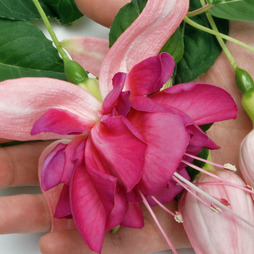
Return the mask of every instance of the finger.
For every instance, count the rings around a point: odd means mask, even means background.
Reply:
[[[129,0],[103,0],[105,1],[99,0],[92,0],[94,1],[86,0],[75,0],[76,3],[79,9],[83,14],[97,22],[109,28],[112,24],[115,16],[121,7],[125,5],[127,3],[131,1]]]
[[[145,218],[145,226],[141,229],[134,229],[121,227],[113,236],[110,232],[105,233],[105,238],[102,253],[107,254],[117,253],[126,254],[133,253],[131,254],[149,253],[169,249],[169,247],[165,241],[161,233],[158,229],[150,215],[149,216],[145,210],[144,214]],[[77,230],[64,230],[60,231],[56,231],[43,236],[40,241],[40,249],[43,254],[70,254],[74,253],[85,254],[91,254],[95,253],[91,251],[85,243]],[[190,246],[189,242],[181,224],[174,221],[173,217],[169,215],[160,208],[155,206],[153,209],[157,215],[162,225],[173,244],[176,248],[185,248]],[[176,203],[172,202],[168,207],[172,208],[172,207],[176,208]]]
[[[33,185],[38,184],[38,160],[41,153],[44,149],[51,142],[31,142],[20,145],[0,148],[0,163],[1,167],[0,174],[0,188],[3,188],[12,186]]]
[[[0,216],[2,219],[0,223],[0,234],[19,233],[31,233],[44,232],[49,231],[51,223],[49,212],[46,202],[42,194],[25,194],[21,195],[18,195],[6,197],[0,197]]]

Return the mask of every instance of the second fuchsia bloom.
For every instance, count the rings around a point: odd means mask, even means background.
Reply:
[[[224,254],[229,253],[242,254],[253,253],[254,247],[253,237],[254,229],[252,227],[233,215],[225,211],[221,211],[218,207],[214,206],[212,212],[210,205],[205,205],[190,193],[185,192],[181,198],[179,204],[181,214],[182,213],[184,220],[183,225],[196,254],[208,254],[219,253]],[[215,173],[215,175],[221,177],[224,182],[202,173],[193,181],[199,188],[219,201],[230,209],[239,216],[240,216],[253,225],[254,223],[254,205],[252,200],[250,194],[245,192],[245,184],[241,178],[232,172],[222,172],[222,171]],[[199,193],[195,193],[199,198],[203,198]],[[204,198],[202,202],[210,201]],[[233,186],[235,183],[239,187]]]
[[[17,80],[3,81],[0,86],[1,102],[0,106],[1,116],[0,133],[6,138],[21,140],[48,139],[60,139],[49,146],[42,155],[41,181],[42,189],[47,190],[53,188],[59,184],[64,183],[61,196],[57,206],[55,216],[68,218],[72,217],[83,238],[92,250],[99,253],[101,250],[105,231],[109,230],[120,224],[124,226],[139,228],[143,226],[143,218],[141,208],[139,204],[142,200],[140,192],[154,205],[151,196],[155,196],[160,202],[165,203],[170,201],[183,189],[170,179],[176,171],[188,178],[181,161],[186,151],[191,154],[198,154],[203,146],[211,149],[218,148],[198,126],[236,117],[237,111],[235,103],[229,94],[224,90],[212,85],[197,83],[180,84],[159,92],[164,83],[171,77],[174,67],[174,61],[170,55],[165,53],[149,58],[134,66],[128,74],[118,72],[113,79],[113,89],[106,97],[102,103],[84,90],[69,83],[45,78],[28,78]],[[16,121],[19,125],[19,129],[14,125]],[[3,95],[7,93],[8,97]]]

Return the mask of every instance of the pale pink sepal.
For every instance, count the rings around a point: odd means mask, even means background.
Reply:
[[[94,97],[83,89],[71,83],[55,79],[47,78],[21,78],[19,79],[14,79],[1,82],[0,87],[0,136],[7,139],[18,140],[57,139],[63,137],[58,134],[52,133],[44,133],[32,136],[30,133],[35,122],[39,118],[51,108],[67,109],[71,112],[91,122],[95,122],[99,120],[98,112],[103,104]]]
[[[103,39],[90,37],[72,37],[74,38],[65,39],[61,41],[61,45],[65,48],[70,55],[73,60],[77,62],[86,70],[97,77],[99,76],[99,73],[102,61],[109,50],[109,42],[107,39]]]
[[[182,21],[188,11],[189,5],[189,0],[162,0],[160,1],[148,0],[146,6],[138,18],[134,22],[118,39],[114,44],[104,59],[100,69],[99,82],[102,98],[105,98],[108,93],[112,90],[112,77],[118,72],[123,72],[128,73],[134,65],[149,57],[157,55],[170,36],[171,36]]]
[[[47,203],[49,210],[51,218],[51,231],[61,230],[66,229],[75,229],[76,227],[74,221],[71,219],[57,219],[54,217],[58,201],[62,191],[64,184],[60,184],[55,187],[47,191],[42,190],[43,195]],[[40,185],[41,187],[41,171],[42,165],[45,159],[57,145],[61,142],[64,142],[61,140],[59,140],[46,147],[42,153],[39,160],[38,177],[39,177]]]

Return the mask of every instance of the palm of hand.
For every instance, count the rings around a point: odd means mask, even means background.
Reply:
[[[215,124],[209,131],[209,136],[223,149],[213,152],[212,156],[214,161],[222,163],[229,162],[237,165],[238,153],[239,145],[244,137],[252,128],[251,123],[241,107],[240,101],[241,95],[236,86],[234,79],[234,74],[232,69],[223,53],[217,60],[214,66],[204,75],[198,80],[200,81],[214,84],[220,86],[229,91],[236,101],[239,107],[239,114],[236,120],[232,120]],[[5,220],[1,227],[0,233],[26,233],[46,231],[50,230],[50,217],[45,200],[42,195],[19,195],[12,197],[1,197],[0,206],[0,210]],[[38,159],[41,152],[48,145],[48,141],[39,143],[30,143],[19,146],[6,148],[1,148],[0,153],[1,171],[0,175],[1,187],[5,187],[21,185],[30,185],[38,183],[37,169]],[[106,234],[103,253],[150,253],[168,248],[151,217],[144,208],[145,226],[142,230],[137,230],[125,228],[121,228],[117,234],[113,236],[109,233]],[[76,230],[66,230],[50,233],[44,236],[41,241],[41,252],[49,254],[66,253],[92,253],[84,243]],[[155,207],[155,211],[175,247],[185,247],[189,245],[187,238],[181,225],[176,223],[172,218],[159,208]],[[243,41],[249,44],[254,43],[254,36],[250,31],[254,28],[253,24],[241,22],[232,22],[231,25],[230,35]],[[244,68],[251,74],[252,68],[251,64],[254,59],[254,54],[247,51],[236,45],[228,44],[229,48],[233,55],[239,67]],[[173,211],[177,210],[177,204],[173,202],[167,206]]]

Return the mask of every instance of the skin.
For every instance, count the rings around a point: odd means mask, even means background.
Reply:
[[[241,107],[240,99],[241,95],[236,86],[234,79],[234,73],[228,61],[223,52],[212,68],[198,80],[220,86],[229,91],[239,106],[239,113],[237,119],[214,124],[208,134],[222,149],[212,153],[213,161],[220,163],[224,163],[229,162],[237,166],[238,155],[240,142],[252,128],[252,124]],[[34,195],[21,195],[6,197],[0,197],[0,211],[1,217],[6,219],[0,223],[0,234],[44,232],[49,231],[51,222],[46,202],[42,195],[38,194]],[[39,155],[50,142],[41,142],[39,143],[29,143],[18,146],[4,148],[0,148],[0,163],[1,167],[0,176],[0,188],[15,186],[33,185],[38,184],[37,168]],[[125,228],[121,228],[113,237],[110,233],[106,233],[102,254],[118,253],[123,254],[131,253],[135,254],[148,253],[164,250],[169,248],[151,217],[144,207],[145,227],[140,230]],[[43,254],[69,254],[74,253],[85,254],[92,254],[81,238],[77,230],[64,230],[49,233],[42,237],[40,243],[40,249]],[[111,25],[114,17],[120,7],[128,1],[124,0],[104,0],[104,4],[102,7],[102,0],[75,0],[81,11],[89,17],[102,24],[107,26]],[[181,225],[175,222],[173,218],[165,212],[160,207],[155,207],[154,210],[169,237],[176,248],[181,248],[190,246],[186,235]],[[254,34],[251,32],[254,28],[254,24],[243,22],[230,22],[230,36],[237,38],[249,44],[254,45]],[[244,68],[252,75],[252,64],[254,60],[254,54],[232,43],[227,44],[235,59],[239,67]],[[170,210],[174,211],[178,210],[176,201],[166,205]],[[7,142],[3,138],[0,142]]]

